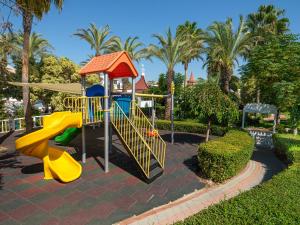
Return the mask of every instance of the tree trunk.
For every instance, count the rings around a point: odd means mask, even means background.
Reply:
[[[32,22],[33,17],[31,13],[25,10],[23,10],[23,32],[24,30],[23,38],[23,42],[22,63],[22,82],[24,83],[28,83],[29,79],[29,41],[31,32]],[[26,127],[26,131],[27,133],[31,131],[32,131],[33,124],[32,117],[32,113],[30,101],[30,91],[28,86],[24,86],[26,87],[23,87],[23,97],[24,111]]]
[[[166,120],[170,120],[170,116],[171,102],[171,84],[174,79],[174,73],[173,69],[168,69],[167,74],[167,90],[168,96],[166,101],[165,114],[165,118]]]
[[[226,94],[229,94],[230,90],[230,86],[229,86],[232,75],[232,69],[227,67],[222,67],[221,70],[221,87],[222,91]]]
[[[211,120],[209,117],[208,122],[206,134],[205,142],[208,142],[209,140],[210,131],[211,127]]]
[[[187,75],[188,67],[188,63],[184,63],[184,77],[185,75],[184,84],[184,88],[187,86],[188,74]]]
[[[296,126],[293,130],[293,134],[296,135],[298,135],[298,128]]]
[[[279,125],[280,123],[280,111],[278,108],[276,116],[276,125]]]
[[[258,103],[259,105],[260,101],[260,88],[257,88],[256,99],[256,103]]]

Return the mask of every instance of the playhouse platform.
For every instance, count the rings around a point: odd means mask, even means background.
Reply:
[[[41,160],[19,154],[14,148],[14,142],[22,133],[13,133],[2,139],[0,155],[1,174],[0,195],[0,224],[110,224],[170,202],[205,186],[197,174],[197,161],[196,157],[198,144],[205,139],[201,135],[181,133],[175,133],[175,145],[169,144],[170,132],[161,132],[162,137],[167,143],[167,153],[165,171],[163,175],[150,184],[145,183],[133,161],[127,154],[117,136],[113,134],[113,148],[110,157],[110,173],[104,173],[103,167],[104,163],[103,155],[104,149],[103,128],[93,129],[89,127],[86,134],[87,152],[87,162],[83,166],[82,176],[76,181],[66,184],[61,183],[55,180],[43,180],[43,165]],[[78,135],[66,149],[75,158],[80,161],[81,157],[81,135]]]

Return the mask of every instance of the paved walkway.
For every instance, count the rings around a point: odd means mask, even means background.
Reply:
[[[96,130],[88,129],[86,138],[87,146],[87,162],[83,166],[82,176],[76,181],[66,184],[60,183],[54,180],[43,180],[43,165],[41,160],[19,154],[14,148],[14,141],[19,135],[14,133],[4,139],[1,145],[4,150],[0,152],[0,224],[73,224],[99,224],[103,225],[115,223],[121,220],[144,212],[177,199],[198,189],[202,189],[205,185],[199,178],[197,174],[197,161],[196,156],[198,145],[204,139],[200,135],[180,133],[175,134],[176,142],[173,146],[167,141],[167,154],[165,171],[163,175],[150,184],[145,183],[142,179],[138,169],[132,160],[125,151],[117,137],[113,135],[113,152],[110,156],[110,173],[103,173],[103,129],[97,128]],[[80,161],[81,155],[81,136],[78,136],[70,145],[64,148]],[[168,141],[170,137],[169,132],[162,132],[162,137]]]
[[[120,225],[125,225],[129,224],[136,225],[153,225],[157,224],[159,225],[172,224],[175,222],[183,220],[188,217],[222,200],[229,199],[239,194],[240,192],[248,190],[266,180],[271,178],[275,174],[282,170],[285,166],[277,159],[272,151],[267,149],[256,149],[251,160],[240,174],[223,184],[205,188],[194,192],[175,201],[153,209],[140,215],[129,218],[118,223]]]

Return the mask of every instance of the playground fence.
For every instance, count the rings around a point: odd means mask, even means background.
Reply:
[[[25,128],[25,118],[23,117],[19,118],[16,118],[0,120],[0,133],[7,133],[11,131],[17,131],[24,130]],[[43,122],[42,117],[43,119],[44,115],[40,116],[33,116],[33,127],[36,128],[41,127],[43,126]]]

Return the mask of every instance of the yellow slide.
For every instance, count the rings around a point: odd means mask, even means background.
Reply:
[[[16,149],[26,155],[36,157],[42,159],[44,164],[44,178],[47,179],[53,179],[53,178],[61,180],[63,182],[69,182],[74,180],[80,177],[82,170],[81,165],[74,159],[65,151],[61,148],[48,146],[48,140],[57,135],[63,131],[67,128],[71,127],[75,127],[80,128],[82,125],[82,113],[73,113],[66,111],[64,112],[57,112],[43,118],[43,129],[34,132],[24,136],[16,140]]]

